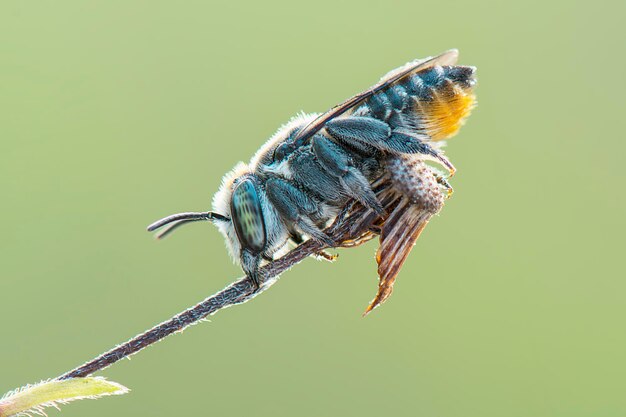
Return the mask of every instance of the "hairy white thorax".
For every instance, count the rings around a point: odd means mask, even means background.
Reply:
[[[229,172],[224,175],[220,188],[214,195],[212,205],[215,212],[231,218],[231,201],[234,188],[240,178],[244,176],[255,176],[261,172],[270,173],[288,179],[292,178],[291,172],[288,161],[282,161],[278,163],[267,163],[277,146],[286,140],[294,129],[305,126],[319,115],[300,113],[278,129],[274,135],[257,151],[248,164],[240,162]],[[268,246],[265,254],[269,255],[280,256],[288,251],[288,232],[279,215],[268,199],[264,189],[260,187],[258,192],[261,203],[267,236]],[[225,239],[226,246],[231,257],[236,264],[240,264],[240,258],[241,246],[232,222],[216,222],[216,226]]]

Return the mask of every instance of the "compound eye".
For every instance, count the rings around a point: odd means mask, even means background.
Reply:
[[[243,248],[247,249],[251,252],[257,254],[261,252],[265,249],[266,241],[266,233],[261,204],[255,184],[252,179],[245,179],[237,184],[233,192],[231,202],[231,214],[236,233]]]

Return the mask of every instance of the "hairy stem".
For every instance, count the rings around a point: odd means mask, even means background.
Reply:
[[[85,377],[108,367],[122,359],[130,356],[176,332],[181,331],[187,327],[194,324],[224,308],[245,302],[253,298],[274,283],[278,275],[309,256],[317,253],[325,248],[322,243],[312,240],[308,240],[291,251],[281,258],[271,262],[260,269],[260,277],[261,289],[255,292],[253,286],[246,277],[240,279],[194,306],[176,315],[170,319],[138,335],[126,342],[104,353],[90,361],[58,377],[59,380],[81,377]],[[355,221],[367,211],[361,206],[355,203],[352,207],[346,208],[333,224],[327,230],[329,236],[337,242],[354,242],[355,237],[369,236],[368,226],[364,224],[360,228],[355,226]],[[344,246],[343,243],[336,246]]]
[[[138,335],[126,342],[104,353],[90,361],[62,375],[58,379],[66,379],[87,376],[106,368],[124,358],[130,356],[170,335],[198,322],[223,308],[249,301],[262,291],[255,292],[253,287],[247,277],[238,280],[192,307],[176,315],[170,319]],[[308,241],[296,248],[284,257],[269,264],[261,269],[262,280],[262,290],[266,289],[274,282],[274,278],[311,254],[321,249],[321,245],[312,241]]]

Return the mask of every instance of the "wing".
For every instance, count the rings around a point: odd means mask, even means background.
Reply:
[[[379,83],[367,90],[354,96],[319,116],[298,132],[294,139],[303,142],[310,139],[313,135],[322,129],[327,122],[340,116],[349,110],[357,107],[369,98],[395,84],[404,80],[414,73],[436,66],[453,65],[456,63],[458,56],[458,50],[452,49],[437,56],[411,62],[387,74]]]

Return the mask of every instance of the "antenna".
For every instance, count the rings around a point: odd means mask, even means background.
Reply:
[[[220,214],[212,212],[185,212],[183,213],[173,214],[157,221],[151,224],[147,227],[147,231],[151,232],[169,224],[172,224],[156,235],[156,239],[162,239],[179,227],[185,224],[198,221],[209,221],[213,222],[220,221],[230,222],[229,218]]]

